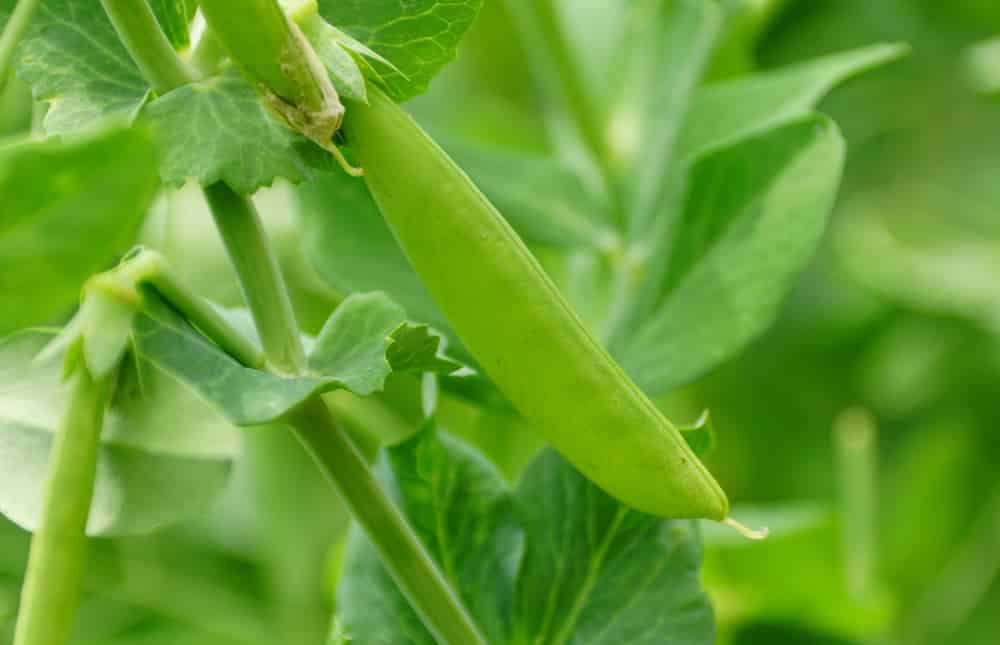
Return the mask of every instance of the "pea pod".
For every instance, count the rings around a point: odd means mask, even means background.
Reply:
[[[365,181],[409,260],[463,342],[510,401],[568,460],[608,493],[642,511],[666,517],[724,519],[729,509],[726,496],[674,427],[630,379],[586,328],[515,232],[466,175],[406,113],[376,88],[369,88],[370,104],[351,103],[344,126],[365,172]]]

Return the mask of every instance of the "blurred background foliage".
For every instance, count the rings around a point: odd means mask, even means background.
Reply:
[[[719,440],[710,465],[737,504],[740,519],[771,525],[775,535],[763,543],[746,543],[706,526],[705,582],[715,602],[721,642],[736,645],[830,645],[870,643],[991,645],[1000,641],[1000,405],[1000,82],[1000,53],[988,40],[1000,34],[1000,4],[994,0],[727,0],[730,36],[715,55],[711,76],[724,78],[881,41],[909,42],[910,57],[838,88],[820,107],[840,124],[850,145],[845,181],[825,242],[774,327],[741,356],[660,403],[681,422],[711,409]],[[95,540],[80,643],[321,643],[326,630],[346,516],[332,509],[328,488],[287,434],[263,427],[246,434],[246,450],[227,493],[206,517],[145,540]],[[482,15],[464,42],[459,59],[410,107],[434,135],[522,151],[543,151],[548,145],[511,19],[500,0],[487,0]],[[240,304],[235,281],[195,190],[160,198],[142,234],[210,297],[233,307]],[[341,297],[320,281],[304,258],[293,190],[280,185],[259,195],[294,291],[297,310],[307,329],[315,331]],[[441,395],[442,424],[480,444],[513,479],[539,443],[513,419]],[[835,434],[835,424],[862,423],[869,417],[841,414],[858,406],[869,411],[878,435],[865,434],[874,452],[874,499],[858,498],[855,479],[870,476],[837,460],[838,450],[851,450],[851,429]],[[11,618],[28,537],[4,522],[0,527],[0,627]],[[31,104],[24,87],[15,80],[0,93],[0,135],[30,128]]]

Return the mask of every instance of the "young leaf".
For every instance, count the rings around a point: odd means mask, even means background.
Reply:
[[[398,102],[404,101],[425,91],[430,81],[442,67],[455,57],[458,42],[478,14],[483,0],[319,0],[320,14],[332,25],[343,30],[387,60],[390,65],[377,60],[368,60],[384,83],[387,93]]]
[[[514,515],[511,496],[501,475],[483,457],[465,445],[431,428],[387,451],[376,472],[469,609],[489,643],[507,643],[507,622],[522,537]],[[357,529],[351,535],[345,556],[344,572],[337,593],[338,615],[348,635],[358,642],[436,645],[382,566],[375,551]]]
[[[90,535],[129,535],[146,533],[204,509],[228,481],[230,457],[235,449],[227,424],[168,381],[149,372],[139,387],[137,371],[122,376],[116,401],[108,417],[99,452],[94,497],[87,530]],[[0,340],[0,512],[29,531],[35,527],[42,509],[42,489],[53,439],[67,396],[66,385],[61,382],[59,360],[38,363],[35,356],[54,337],[51,332],[29,331]]]
[[[887,64],[905,55],[909,48],[899,44],[881,44],[833,55],[775,71],[708,85],[699,90],[692,105],[678,144],[680,158],[689,158],[711,148],[726,146],[802,118],[810,113],[819,101],[835,87],[852,77]]]
[[[205,186],[222,180],[240,194],[252,194],[260,187],[272,184],[275,178],[282,177],[294,182],[314,179],[317,170],[332,169],[330,154],[294,130],[264,106],[257,94],[237,70],[232,69],[223,74],[181,87],[151,102],[144,108],[140,121],[149,124],[156,135],[163,153],[160,168],[161,179],[169,184],[180,185],[192,177]]]
[[[547,450],[530,465],[515,493],[508,492],[502,479],[479,455],[454,438],[430,430],[389,451],[378,472],[421,537],[453,582],[491,644],[534,645],[574,643],[658,645],[667,642],[689,645],[708,645],[714,638],[711,607],[698,582],[700,549],[696,523],[660,520],[625,508],[595,487],[552,450]],[[362,642],[434,644],[376,559],[374,551],[357,532],[350,540],[338,594],[338,613],[347,634]]]
[[[98,0],[43,0],[35,14],[31,30],[21,46],[17,70],[19,75],[32,86],[35,98],[50,103],[44,122],[45,128],[50,133],[70,132],[84,128],[109,117],[131,120],[146,99],[149,88],[119,39]]]
[[[87,139],[69,142],[54,140],[13,146],[0,151],[0,292],[5,303],[0,315],[0,333],[47,322],[72,308],[87,277],[104,268],[131,245],[156,190],[155,157],[148,135],[139,130],[109,130]]]
[[[692,380],[742,348],[771,322],[788,290],[811,256],[819,240],[839,182],[845,147],[835,124],[816,115],[704,156],[692,168],[686,200],[676,230],[658,307],[630,339],[620,357],[626,369],[646,391],[657,395]]]

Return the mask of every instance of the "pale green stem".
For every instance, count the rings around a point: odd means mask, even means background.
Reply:
[[[364,458],[336,422],[321,398],[314,397],[301,406],[288,420],[299,439],[312,455],[370,539],[399,588],[437,641],[446,645],[487,645],[446,579],[373,475]]]
[[[203,76],[214,74],[218,71],[227,54],[222,44],[207,25],[192,53],[190,60],[191,65]]]
[[[257,327],[269,362],[280,371],[291,374],[299,373],[305,366],[305,355],[290,298],[275,255],[253,204],[220,182],[206,188],[205,193],[215,222],[240,281],[243,293]]]
[[[178,310],[207,337],[245,366],[261,369],[265,364],[265,358],[261,350],[242,333],[236,329],[207,301],[196,294],[182,281],[175,276],[164,257],[156,251],[144,249],[130,258],[113,271],[122,275],[127,283],[138,285],[145,284],[154,288],[174,307]]]
[[[150,81],[156,94],[162,94],[192,81],[194,77],[177,55],[161,29],[154,14],[145,0],[101,0],[105,10],[121,40],[145,78]]]
[[[62,645],[68,641],[74,624],[87,551],[86,527],[93,494],[100,433],[114,378],[113,373],[95,381],[82,365],[74,373],[72,394],[53,445],[45,489],[42,519],[33,536],[14,640],[14,645]]]
[[[839,484],[845,575],[849,593],[861,604],[869,600],[874,588],[874,576],[876,552],[877,474],[877,429],[874,418],[867,410],[855,408],[844,411],[835,422],[834,438],[837,473]]]
[[[41,0],[19,0],[0,36],[0,89],[4,86],[11,71],[11,66],[15,52],[30,24],[33,15]]]

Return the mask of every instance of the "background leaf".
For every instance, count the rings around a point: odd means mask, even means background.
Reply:
[[[148,0],[161,26],[169,41],[178,49],[183,49],[191,44],[190,33],[191,23],[197,10],[197,0]]]
[[[783,298],[817,246],[839,182],[845,147],[835,126],[826,119],[814,117],[706,156],[693,166],[686,202],[675,233],[661,303],[631,339],[620,357],[629,374],[650,393],[659,394],[692,380],[745,346],[772,321]]]
[[[155,152],[147,134],[140,130],[109,130],[84,140],[27,143],[0,150],[0,293],[5,301],[0,316],[0,334],[29,325],[48,323],[71,310],[87,277],[105,268],[132,245],[156,189]]]
[[[87,530],[90,535],[125,535],[146,533],[205,509],[228,481],[230,456],[235,447],[227,424],[189,396],[179,398],[177,391],[151,373],[140,385],[135,371],[119,385],[118,401],[109,416],[99,452],[94,497]],[[41,515],[43,487],[51,445],[67,400],[66,385],[60,380],[61,364],[57,359],[40,365],[33,360],[54,334],[45,332],[23,332],[0,341],[0,511],[26,529],[34,529]],[[184,427],[162,422],[156,427],[144,426],[135,435],[130,431],[153,415],[172,415],[166,403],[191,407],[179,419],[191,425]],[[184,437],[199,436],[199,443],[188,442],[183,449],[178,447]],[[223,443],[211,440],[212,435],[223,435]]]
[[[396,69],[375,60],[368,61],[378,72],[385,84],[388,94],[399,103],[425,91],[430,81],[444,65],[454,58],[458,42],[475,18],[483,0],[319,0],[320,14],[334,26],[346,32],[388,60]]]

